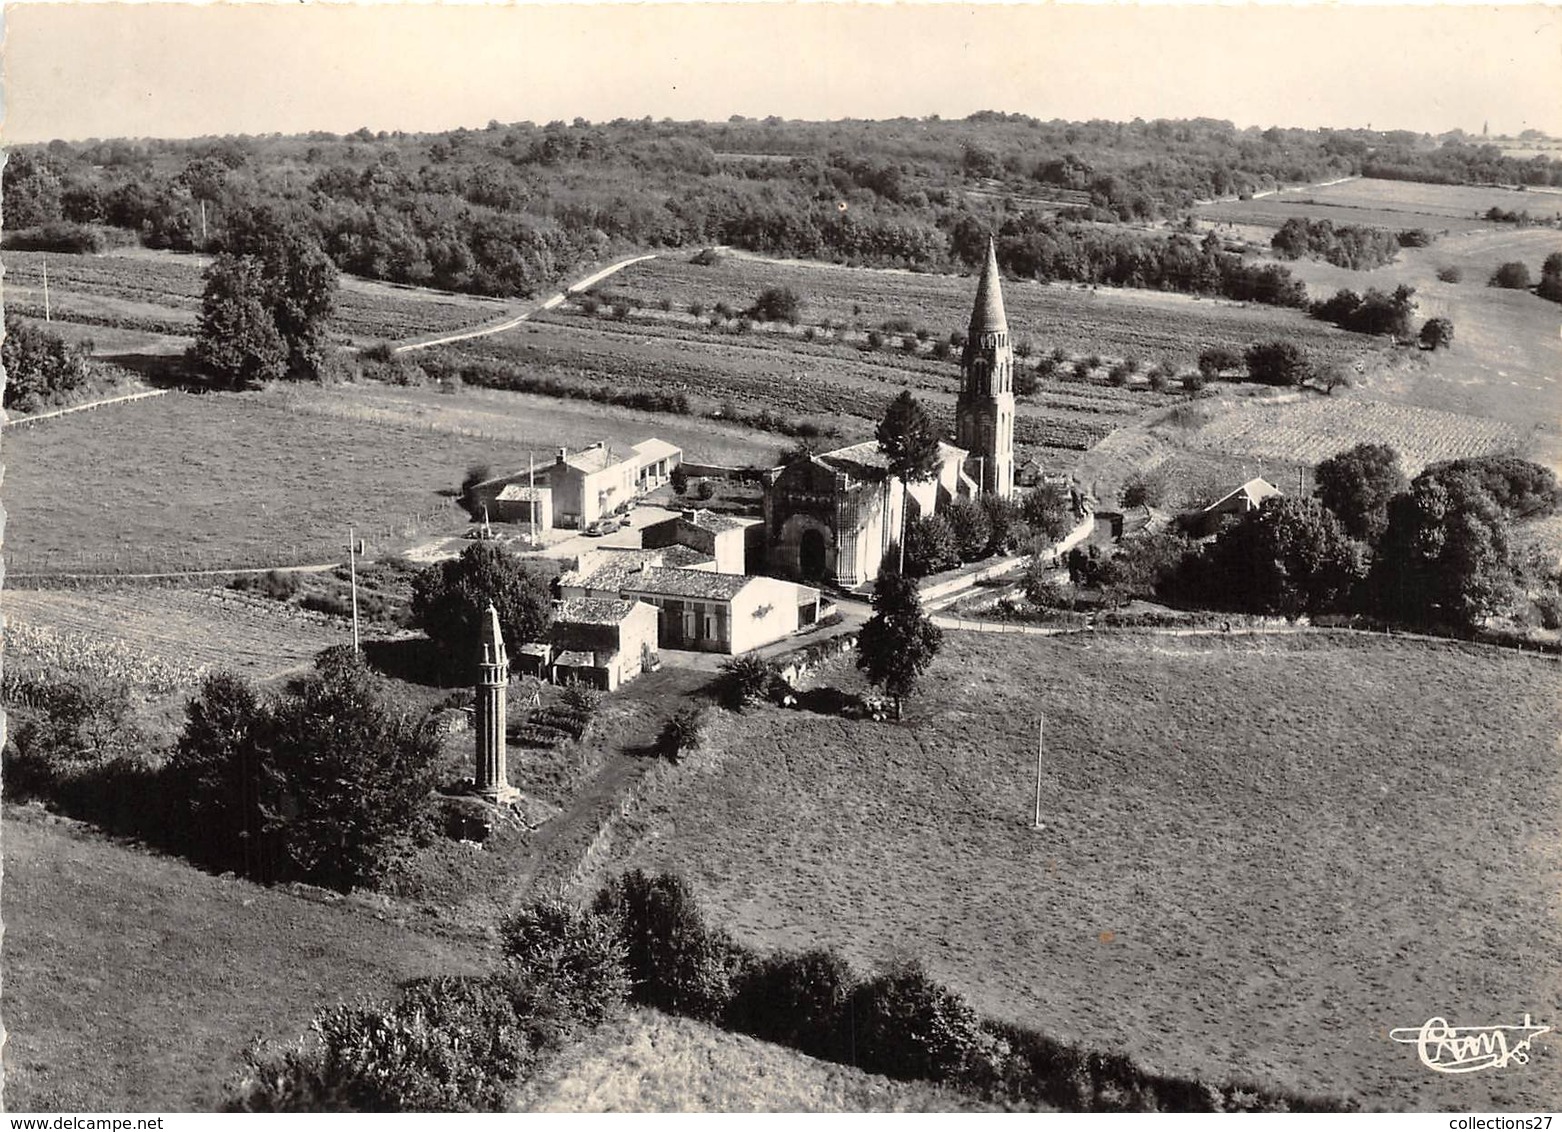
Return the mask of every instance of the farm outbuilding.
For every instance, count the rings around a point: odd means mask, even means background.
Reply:
[[[1248,481],[1188,518],[1188,526],[1195,537],[1207,537],[1214,534],[1229,520],[1259,509],[1265,500],[1281,496],[1281,492],[1275,485],[1260,477]]]
[[[647,658],[658,650],[657,611],[650,605],[633,600],[588,598],[573,598],[556,603],[548,642],[523,645],[524,663],[518,666],[525,674],[542,676],[555,683],[579,682],[610,692],[640,674]]]
[[[762,539],[763,527],[761,521],[714,514],[706,509],[686,509],[678,516],[647,526],[642,532],[642,545],[647,548],[685,547],[699,552],[713,561],[715,572],[741,574],[747,572],[750,545],[756,542],[756,535]],[[758,547],[762,553],[762,541]]]
[[[495,522],[520,523],[531,525],[541,529],[552,528],[552,490],[544,486],[531,486],[521,483],[507,484],[498,492],[488,510],[488,519]]]

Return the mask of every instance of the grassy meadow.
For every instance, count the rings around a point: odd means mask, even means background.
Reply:
[[[585,403],[475,391],[453,396],[413,388],[288,386],[251,394],[168,395],[6,431],[7,564],[11,572],[139,572],[334,561],[343,556],[349,524],[371,543],[371,555],[388,554],[429,533],[457,531],[467,520],[450,497],[470,463],[486,463],[497,470],[525,467],[528,451],[550,460],[556,444],[579,448],[601,438],[620,448],[654,435],[682,445],[693,459],[770,459],[781,448],[781,438]]]
[[[1331,220],[1337,224],[1355,224],[1397,229],[1422,227],[1432,231],[1449,233],[1502,228],[1501,223],[1482,219],[1491,207],[1548,218],[1562,212],[1562,195],[1489,186],[1446,185],[1370,178],[1356,178],[1329,186],[1304,186],[1249,200],[1213,202],[1198,206],[1196,213],[1204,219],[1277,229],[1292,215]]]
[[[35,319],[44,317],[43,272],[47,264],[50,314],[65,327],[91,328],[76,332],[93,338],[101,353],[129,353],[144,343],[126,336],[193,336],[200,311],[204,271],[211,257],[158,252],[140,248],[124,248],[102,255],[9,251],[5,253],[7,306]],[[358,345],[459,329],[512,315],[522,307],[514,302],[358,279],[344,274],[330,331],[339,342]]]
[[[715,920],[759,947],[835,946],[863,967],[908,952],[987,1013],[1027,1023],[1066,1040],[1125,1052],[1155,1069],[1354,1097],[1380,1108],[1552,1108],[1562,1093],[1562,1059],[1545,1047],[1522,1069],[1452,1078],[1429,1073],[1386,1032],[1441,1014],[1459,1024],[1517,1023],[1524,1010],[1545,1010],[1562,988],[1562,935],[1554,896],[1562,882],[1554,835],[1562,804],[1554,746],[1562,721],[1554,663],[1466,646],[1342,635],[1244,639],[1117,634],[1060,638],[953,634],[900,727],[763,707],[722,726],[711,752],[647,799],[635,816],[640,842],[611,865],[680,869],[697,887]],[[1033,830],[1037,717],[1047,717],[1042,783],[1044,830]],[[859,677],[846,659],[819,681],[856,691]]]
[[[324,902],[198,871],[188,865],[114,843],[29,807],[12,807],[5,812],[5,1102],[10,1111],[209,1111],[220,1101],[223,1084],[240,1068],[242,1051],[252,1039],[292,1040],[304,1031],[318,1007],[358,996],[389,997],[403,980],[437,974],[479,974],[492,963],[485,944],[397,924],[370,904],[349,901]]]
[[[636,1112],[940,1112],[981,1110],[972,1099],[916,1082],[900,1082],[828,1062],[687,1019],[636,1008],[623,1022],[610,1024],[562,1057],[523,1091],[522,1111],[559,1113]]]

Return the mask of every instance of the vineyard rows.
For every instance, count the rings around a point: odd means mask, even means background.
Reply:
[[[519,332],[447,347],[451,359],[480,358],[523,365],[530,371],[581,384],[608,382],[615,388],[678,392],[709,404],[768,409],[791,418],[831,423],[842,417],[855,417],[871,428],[898,389],[914,385],[925,392],[924,401],[951,426],[958,370],[947,365],[947,377],[916,383],[891,366],[870,364],[852,356],[802,353],[756,339],[737,343],[618,332],[598,333],[594,328],[542,325]],[[1021,403],[1015,437],[1022,444],[1084,450],[1114,427],[1100,412],[1078,407],[1048,407]]]
[[[18,685],[39,679],[60,680],[109,680],[122,683],[145,695],[157,696],[195,685],[204,674],[204,666],[192,666],[177,654],[173,660],[144,650],[121,639],[56,628],[19,619],[13,609],[6,627],[6,691],[8,699]],[[15,607],[14,591],[7,597],[8,605]]]
[[[1222,414],[1188,435],[1188,444],[1220,452],[1314,464],[1360,442],[1388,443],[1400,453],[1402,464],[1408,475],[1435,461],[1515,450],[1521,438],[1506,422],[1390,403],[1332,398],[1316,398],[1283,405],[1247,404]]]

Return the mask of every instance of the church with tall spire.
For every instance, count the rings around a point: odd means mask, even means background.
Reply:
[[[765,473],[763,505],[767,569],[782,575],[854,588],[875,579],[887,554],[896,553],[909,521],[939,513],[953,500],[971,500],[987,493],[1010,499],[1015,489],[1013,355],[994,246],[990,240],[961,361],[962,382],[956,405],[956,443],[940,442],[931,475],[908,483],[891,472],[886,455],[875,440],[801,458]]]
[[[962,357],[962,384],[956,407],[956,446],[969,452],[969,470],[983,492],[1007,498],[1014,494],[1014,431],[1013,352],[1002,295],[994,242],[989,238],[986,261],[978,284],[975,302]]]

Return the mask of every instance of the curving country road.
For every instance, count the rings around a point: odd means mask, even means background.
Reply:
[[[399,354],[430,348],[459,341],[496,334],[515,328],[538,312],[552,309],[564,301],[567,296],[583,291],[627,267],[657,257],[652,253],[621,260],[577,281],[540,303],[517,315],[480,327],[421,341],[410,342],[395,347],[393,352]]]

